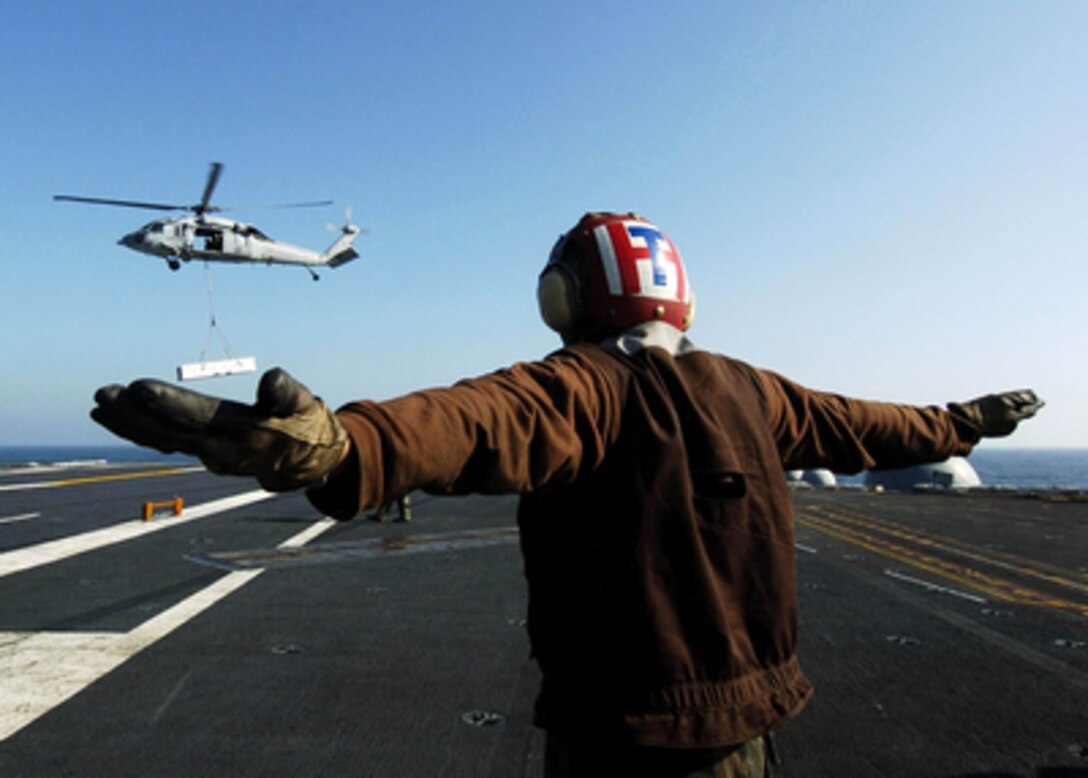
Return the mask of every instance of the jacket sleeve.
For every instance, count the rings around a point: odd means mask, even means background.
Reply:
[[[307,494],[315,506],[327,514],[342,519],[416,489],[443,494],[528,492],[552,483],[567,483],[598,465],[618,430],[620,411],[616,373],[582,349],[563,350],[541,361],[524,363],[449,387],[418,392],[386,402],[357,401],[341,407],[336,415],[351,437],[354,449],[342,473]]]
[[[840,473],[853,473],[868,469],[896,468],[944,460],[951,456],[968,454],[979,439],[978,429],[936,406],[924,407],[862,400],[807,389],[773,372],[745,366],[761,400],[764,412],[786,470],[825,467]]]

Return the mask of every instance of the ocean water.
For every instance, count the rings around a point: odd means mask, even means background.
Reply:
[[[1088,490],[1088,449],[987,449],[983,447],[972,453],[967,459],[975,469],[984,485],[1024,489],[1054,488]],[[108,446],[0,447],[0,467],[36,462],[40,464],[86,461],[167,463],[172,462],[194,462],[192,458],[177,454],[165,455],[152,450],[129,445]]]
[[[974,451],[967,459],[977,472],[983,484],[989,486],[1004,486],[1020,488],[1055,488],[1088,490],[1088,449],[987,449],[983,447]]]

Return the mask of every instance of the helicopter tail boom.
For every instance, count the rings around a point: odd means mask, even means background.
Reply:
[[[355,238],[359,233],[365,231],[351,222],[351,208],[349,204],[345,210],[345,222],[338,230],[342,233],[336,240],[321,256],[322,264],[335,268],[357,258],[359,254],[352,245]],[[329,225],[328,229],[337,229]]]

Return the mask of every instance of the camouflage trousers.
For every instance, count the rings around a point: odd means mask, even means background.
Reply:
[[[696,750],[635,747],[612,749],[589,743],[574,746],[549,735],[546,740],[544,778],[599,778],[617,776],[624,778],[770,778],[768,746],[763,737],[756,738],[736,747],[717,749],[700,749]]]

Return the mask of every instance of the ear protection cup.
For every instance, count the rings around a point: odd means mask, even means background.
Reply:
[[[548,327],[565,337],[571,334],[580,323],[581,317],[577,284],[568,268],[561,265],[552,265],[538,278],[537,298],[541,317]]]

